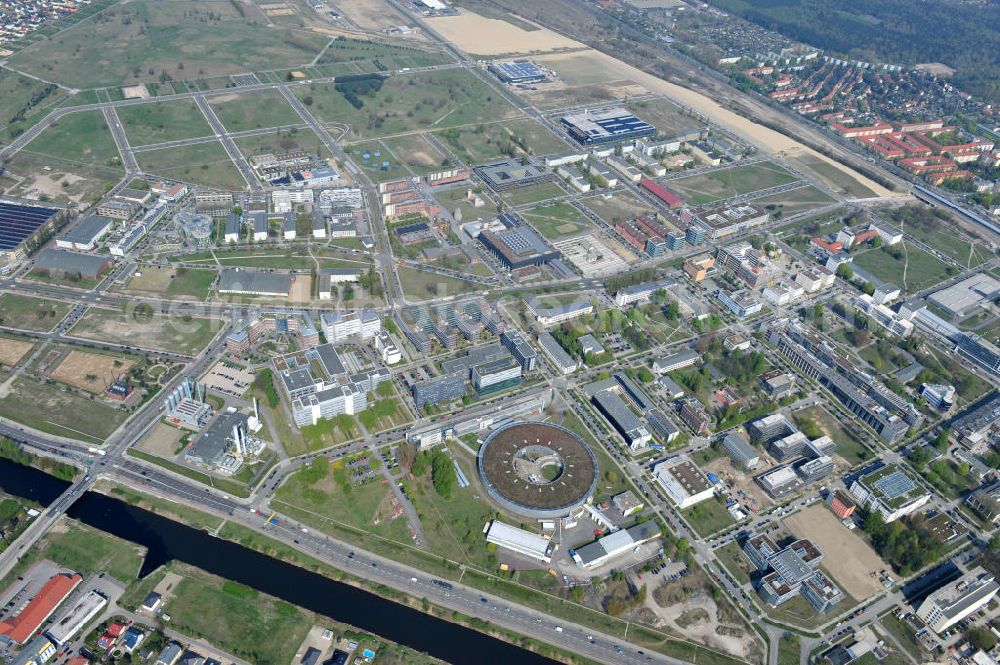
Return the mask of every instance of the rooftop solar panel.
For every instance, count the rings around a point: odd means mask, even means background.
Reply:
[[[902,472],[896,471],[876,481],[875,486],[886,499],[892,500],[905,495],[912,491],[915,487],[914,482]]]
[[[7,251],[14,250],[37,230],[58,213],[59,209],[30,206],[0,202],[0,250]]]

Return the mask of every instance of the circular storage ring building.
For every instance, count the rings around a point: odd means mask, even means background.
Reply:
[[[596,487],[598,472],[596,457],[586,443],[574,433],[560,426],[541,422],[520,421],[508,424],[489,435],[478,453],[478,470],[481,481],[492,499],[504,508],[521,515],[537,518],[555,518],[564,516],[583,504],[591,497]]]

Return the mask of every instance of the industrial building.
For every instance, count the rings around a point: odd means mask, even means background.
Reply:
[[[219,415],[192,443],[185,452],[186,461],[212,467],[223,466],[224,458],[234,449],[240,457],[247,455],[247,416],[237,411],[228,411]]]
[[[112,265],[112,261],[108,256],[88,254],[61,249],[47,248],[35,255],[33,261],[35,270],[46,270],[53,274],[78,275],[83,279],[95,280],[106,272]]]
[[[957,580],[949,583],[928,595],[916,610],[916,614],[930,629],[939,634],[963,619],[973,614],[990,602],[1000,588],[993,575],[980,566],[976,566]]]
[[[986,303],[992,302],[1000,292],[1000,282],[989,273],[981,272],[928,296],[928,301],[936,306],[952,317],[959,317],[964,316],[976,308]]]
[[[56,239],[56,247],[84,251],[93,251],[97,246],[98,242],[106,236],[111,229],[114,222],[110,219],[96,216],[86,216],[75,224],[67,231],[59,235]]]
[[[486,536],[487,542],[492,543],[516,553],[546,563],[551,562],[551,557],[554,547],[551,541],[547,538],[507,524],[494,519],[490,524]]]
[[[895,464],[891,464],[878,467],[862,474],[852,482],[849,489],[857,502],[869,511],[876,510],[880,512],[885,522],[889,523],[914,512],[930,500],[930,495],[914,480]]]
[[[600,537],[596,541],[570,551],[570,555],[577,565],[587,569],[597,568],[635,549],[641,545],[659,538],[661,534],[659,529],[654,522],[643,522],[626,529],[619,530],[605,536]]]
[[[55,611],[59,606],[82,581],[82,577],[75,573],[64,574],[60,573],[47,580],[29,600],[18,609],[14,608],[0,623],[0,636],[18,644],[24,644],[37,633],[41,626]],[[27,592],[30,582],[19,579],[18,583],[23,585],[21,593]]]
[[[217,289],[220,294],[232,294],[265,297],[280,297],[285,298],[289,296],[294,277],[291,273],[277,273],[252,270],[244,270],[237,268],[224,268],[221,272]]]
[[[51,624],[46,631],[46,635],[57,645],[64,645],[69,641],[85,626],[98,615],[108,602],[108,598],[98,590],[91,590],[82,597]]]
[[[488,70],[498,78],[501,82],[514,85],[544,82],[548,77],[547,71],[533,62],[523,59],[510,61],[493,61],[488,66]]]
[[[491,254],[509,271],[531,266],[543,265],[560,257],[560,253],[538,234],[535,230],[514,214],[504,213],[497,220],[505,227],[497,232],[486,230],[481,231],[477,238]]]
[[[428,405],[460,398],[465,394],[465,374],[457,373],[446,374],[419,382],[413,384],[411,389],[415,405],[418,409]]]
[[[617,107],[603,112],[586,111],[561,117],[560,121],[566,128],[570,136],[581,145],[594,145],[656,135],[656,130],[654,126],[642,120],[623,108]]]
[[[685,456],[678,455],[660,462],[653,467],[652,472],[655,478],[678,508],[684,509],[711,498],[714,494],[713,486],[704,473]]]

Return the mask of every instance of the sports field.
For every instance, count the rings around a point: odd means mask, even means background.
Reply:
[[[856,534],[842,525],[834,514],[820,502],[784,519],[784,523],[795,536],[812,540],[824,554],[823,566],[842,589],[856,599],[863,600],[883,590],[877,578],[869,574],[889,568],[873,549]]]
[[[0,294],[0,325],[26,330],[45,332],[50,330],[69,313],[72,306],[65,302],[32,297],[10,293]]]
[[[311,60],[323,47],[328,38],[310,31],[293,29],[279,30],[268,28],[266,19],[254,5],[211,0],[205,2],[138,0],[115,6],[99,16],[26,48],[12,58],[15,67],[30,74],[79,88],[114,86],[164,79],[190,79],[297,65]]]
[[[70,330],[69,335],[98,341],[189,355],[195,355],[206,346],[220,329],[222,324],[219,320],[187,317],[171,317],[154,314],[150,317],[128,314],[115,310],[90,308]]]
[[[140,166],[145,172],[189,183],[230,190],[244,190],[247,184],[230,159],[220,141],[214,140],[209,142],[135,153]]]
[[[228,132],[236,132],[255,129],[281,126],[300,123],[301,119],[292,109],[281,94],[272,90],[242,93],[235,92],[230,94],[210,96],[206,99]]]
[[[763,190],[797,181],[797,177],[778,165],[770,162],[763,162],[755,164],[718,169],[692,176],[674,179],[669,182],[669,187],[675,191],[686,201],[694,205],[700,205],[723,199]]]
[[[522,215],[542,236],[551,241],[558,240],[584,232],[594,230],[593,224],[581,213],[571,205],[566,203],[557,203],[552,205],[538,207],[522,213]]]
[[[403,74],[386,79],[378,91],[362,96],[363,106],[359,109],[348,102],[344,95],[335,90],[333,83],[320,83],[295,87],[295,94],[307,104],[311,103],[310,109],[323,123],[344,124],[350,126],[349,139],[360,139],[386,136],[421,129],[439,129],[514,117],[518,112],[497,93],[493,91],[472,74],[462,69],[453,69]]]
[[[212,136],[213,132],[203,114],[193,101],[185,99],[163,102],[158,102],[128,106],[118,109],[117,114],[131,146],[142,146],[182,139]]]

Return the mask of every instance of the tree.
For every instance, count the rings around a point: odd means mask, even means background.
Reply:
[[[997,639],[989,629],[983,626],[974,626],[966,632],[966,637],[975,648],[985,651],[991,651],[997,644]]]
[[[853,271],[849,265],[845,263],[841,263],[838,267],[836,272],[836,276],[849,282],[853,277],[854,274]]]
[[[456,482],[456,474],[454,464],[445,452],[436,449],[432,454],[431,464],[432,470],[432,483],[437,493],[444,498],[450,498]]]

